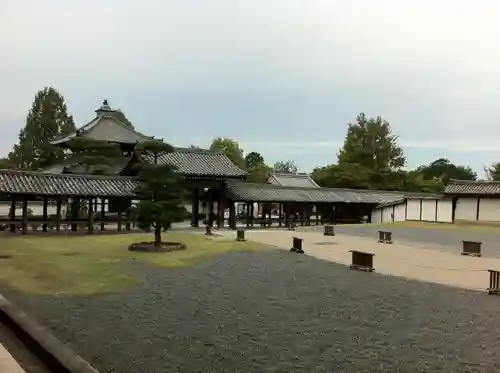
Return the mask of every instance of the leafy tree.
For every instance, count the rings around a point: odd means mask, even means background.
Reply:
[[[260,153],[256,152],[249,152],[245,157],[245,162],[246,168],[247,170],[264,165],[264,159],[262,155]]]
[[[264,183],[268,180],[269,176],[269,175],[272,171],[272,168],[264,164],[260,164],[253,167],[247,170],[248,174],[247,173],[246,181],[256,183]]]
[[[279,161],[275,163],[273,167],[273,171],[277,173],[283,173],[296,174],[298,170],[296,165],[294,161],[292,160],[289,160],[285,161]]]
[[[11,161],[7,158],[0,158],[0,169],[9,169],[13,166]]]
[[[357,116],[356,124],[349,124],[347,134],[343,146],[338,155],[338,164],[356,164],[374,170],[391,170],[398,169],[404,166],[406,161],[401,147],[399,147],[396,136],[392,134],[391,130],[390,123],[380,117],[372,118],[368,118],[362,113]]]
[[[485,166],[485,171],[487,179],[489,180],[496,181],[500,181],[500,162],[496,162],[498,163],[494,163],[490,168],[486,168]]]
[[[174,166],[170,164],[160,164],[156,163],[144,165],[139,171],[138,179],[139,183],[136,191],[137,196],[140,200],[135,210],[136,217],[139,228],[149,232],[152,226],[154,229],[154,242],[155,246],[161,246],[161,234],[162,230],[168,230],[173,222],[182,221],[186,215],[186,210],[184,206],[185,187],[183,178]],[[173,147],[158,140],[153,140],[139,144],[138,149],[141,153],[151,155],[156,160],[159,154],[174,151]]]
[[[134,126],[128,119],[123,112],[119,109],[118,109],[114,111],[112,115],[118,120],[127,125],[128,126],[133,129],[135,128]]]
[[[65,155],[63,150],[57,146],[53,146],[49,143],[59,137],[72,133],[76,130],[72,116],[67,113],[67,107],[64,99],[58,91],[51,87],[47,87],[37,92],[34,101],[26,119],[26,124],[19,134],[19,142],[14,147],[8,158],[16,168],[37,170],[59,162],[65,159]]]
[[[245,167],[245,161],[243,157],[243,150],[239,146],[237,142],[231,139],[218,137],[213,140],[211,145],[209,149],[214,152],[219,152],[224,154],[237,166],[242,169],[246,168]]]
[[[418,167],[416,171],[421,174],[424,180],[432,180],[437,178],[441,179],[444,184],[448,183],[451,179],[464,180],[477,180],[477,175],[470,167],[457,165],[451,163],[448,159],[444,158],[440,158],[428,164]]]
[[[76,137],[70,141],[69,145],[72,151],[69,161],[72,167],[77,167],[76,173],[93,174],[114,174],[114,167],[123,160],[122,153],[120,147],[117,143],[112,143],[104,142],[83,137]]]

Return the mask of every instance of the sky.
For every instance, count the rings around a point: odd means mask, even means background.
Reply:
[[[37,90],[49,85],[61,92],[78,127],[90,121],[103,99],[108,99],[111,106],[123,110],[139,131],[179,146],[195,145],[208,146],[214,137],[228,137],[238,141],[245,152],[259,151],[268,163],[292,158],[303,172],[335,162],[349,123],[354,121],[359,112],[388,119],[404,150],[409,168],[447,156],[453,163],[469,165],[481,174],[484,166],[500,160],[500,109],[497,105],[500,92],[500,22],[500,2],[491,0],[419,0],[209,0],[71,0],[0,0],[0,156],[6,155],[16,141]]]

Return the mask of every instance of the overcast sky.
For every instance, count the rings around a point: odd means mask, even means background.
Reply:
[[[225,136],[239,141],[245,151],[260,151],[268,163],[293,158],[303,172],[334,161],[348,124],[362,111],[371,116],[381,115],[392,123],[393,131],[399,136],[410,167],[448,156],[453,162],[468,164],[481,173],[484,165],[500,160],[500,47],[499,1],[441,0],[402,1],[398,0],[109,0],[0,0],[0,155],[6,155],[16,140],[36,91],[49,84],[63,93],[78,127],[93,118],[95,110],[105,97],[113,107],[121,108],[141,132],[163,138],[175,145],[199,144],[206,147],[214,136]]]

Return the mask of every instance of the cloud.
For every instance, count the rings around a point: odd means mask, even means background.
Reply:
[[[497,151],[495,139],[500,137],[500,113],[496,108],[500,78],[500,50],[494,47],[500,35],[500,26],[496,18],[500,11],[500,3],[489,0],[478,2],[452,0],[408,2],[393,0],[314,0],[182,0],[116,1],[0,0],[0,78],[4,87],[0,93],[0,150],[5,154],[15,140],[37,89],[50,84],[61,90],[79,125],[91,119],[94,110],[104,98],[124,110],[142,132],[173,140],[180,145],[205,141],[215,136],[228,136],[273,154],[278,150],[311,157],[308,162],[324,163],[323,155],[335,154],[345,135],[346,126],[361,110],[370,115],[382,115],[390,121],[403,146],[419,161],[438,151],[468,154],[470,164],[483,163]]]

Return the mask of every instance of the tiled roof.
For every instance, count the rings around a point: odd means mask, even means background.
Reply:
[[[452,195],[456,194],[467,195],[500,195],[500,182],[496,181],[472,181],[454,180],[446,185],[444,193],[446,195]]]
[[[271,173],[268,180],[268,183],[276,185],[294,187],[303,187],[307,188],[314,187],[319,188],[319,186],[308,174],[304,173],[295,174],[279,173]]]
[[[246,174],[246,172],[237,167],[227,156],[221,153],[216,153],[206,150],[194,148],[176,148],[176,152],[159,154],[158,163],[164,164],[169,163],[177,167],[181,173],[186,176],[210,176],[243,178]],[[154,161],[152,156],[143,155],[142,157],[148,162],[152,163]]]
[[[246,183],[235,181],[227,181],[229,195],[233,199],[238,201],[287,202],[336,203],[335,202],[380,204],[381,203],[401,199],[404,193],[400,192],[366,190],[354,189],[318,188],[308,188],[288,187],[265,184]]]
[[[135,130],[119,120],[113,115],[114,111],[108,106],[106,101],[106,107],[104,105],[100,109],[96,110],[97,115],[93,120],[81,127],[75,132],[70,134],[63,138],[55,140],[50,144],[57,145],[61,145],[65,144],[69,141],[78,136],[88,137],[95,140],[113,142],[133,145],[139,142],[150,140],[154,138],[145,135]]]
[[[5,170],[0,170],[0,193],[21,195],[68,196],[91,197],[97,196],[110,197],[133,197],[137,183],[134,179],[125,177],[85,175],[61,174],[52,174],[41,172],[36,172]]]

